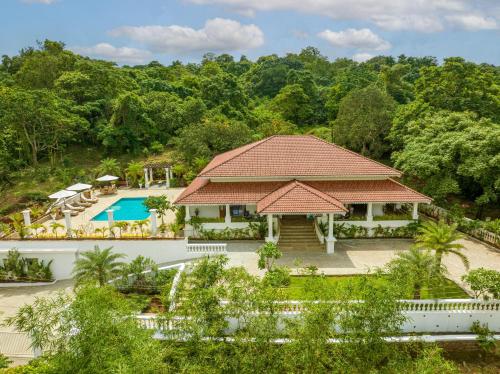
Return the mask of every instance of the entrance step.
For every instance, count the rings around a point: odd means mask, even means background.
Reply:
[[[307,220],[305,216],[284,216],[281,221],[280,232],[280,237],[278,243],[279,248],[283,251],[313,251],[324,252],[326,247],[318,241],[313,222]]]

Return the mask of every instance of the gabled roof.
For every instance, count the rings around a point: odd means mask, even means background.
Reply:
[[[257,213],[307,213],[311,212],[318,213],[328,213],[332,212],[343,213],[347,211],[341,202],[312,187],[295,180],[278,189],[262,199],[257,204]]]
[[[198,176],[203,177],[287,177],[291,178],[314,177],[348,177],[371,176],[401,176],[399,171],[334,144],[310,135],[296,135],[282,136],[276,135],[244,146],[216,156],[202,171]]]

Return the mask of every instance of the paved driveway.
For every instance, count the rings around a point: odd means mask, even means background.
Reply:
[[[361,274],[383,266],[396,256],[397,252],[409,249],[414,241],[405,239],[356,239],[354,240],[340,240],[336,243],[335,254],[328,254],[321,252],[303,252],[297,251],[284,253],[277,263],[295,269],[308,265],[314,265],[318,267],[320,272],[330,275]],[[467,238],[460,241],[464,246],[463,253],[470,259],[470,269],[481,267],[500,271],[500,252],[476,240]],[[240,243],[230,243],[228,247],[230,262],[230,266],[245,266],[249,272],[260,275],[264,273],[257,268],[257,256],[254,251],[260,243],[248,244]],[[465,274],[466,270],[458,256],[449,255],[444,257],[443,261],[449,272],[449,277],[464,287],[465,286],[461,281],[461,276]],[[297,265],[298,260],[301,265]]]
[[[22,287],[0,288],[0,353],[5,353],[14,361],[14,365],[22,364],[27,362],[33,353],[29,347],[30,341],[28,337],[20,333],[16,333],[15,329],[11,327],[3,326],[6,317],[14,315],[19,308],[25,304],[31,304],[38,297],[44,297],[52,295],[61,290],[72,293],[73,285],[73,280],[63,280],[47,286],[31,287]]]

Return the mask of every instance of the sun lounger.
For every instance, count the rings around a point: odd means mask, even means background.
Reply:
[[[76,211],[82,212],[86,209],[83,207],[76,206],[66,203],[65,205],[68,209]]]
[[[92,206],[92,204],[88,202],[86,202],[82,200],[79,201],[74,203],[76,207],[77,206],[80,207],[84,207],[84,208]]]
[[[86,202],[87,203],[91,203],[91,204],[99,202],[97,198],[88,198],[84,195],[81,196],[82,201]]]

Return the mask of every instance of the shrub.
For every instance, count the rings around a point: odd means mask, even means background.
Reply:
[[[280,258],[282,256],[282,252],[281,252],[276,244],[271,242],[267,242],[259,248],[258,248],[256,252],[259,255],[258,264],[259,269],[265,269],[269,272],[273,269],[275,260]]]
[[[273,266],[272,269],[267,272],[264,277],[264,282],[269,285],[273,287],[285,287],[289,286],[291,282],[290,271],[289,267],[283,266]]]
[[[479,321],[474,321],[470,329],[472,333],[477,334],[477,339],[478,343],[482,349],[486,352],[491,352],[495,350],[496,344],[496,340],[492,331],[488,328],[488,324],[483,324],[481,325]]]
[[[462,276],[462,280],[466,282],[470,287],[473,291],[476,298],[482,297],[487,299],[490,295],[496,299],[500,297],[500,272],[495,270],[491,270],[482,268],[478,268],[470,271],[466,275]]]

